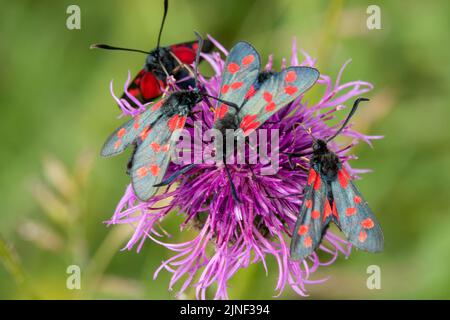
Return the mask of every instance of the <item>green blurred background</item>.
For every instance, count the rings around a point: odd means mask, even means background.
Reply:
[[[0,253],[0,298],[84,298],[167,299],[175,296],[167,290],[170,273],[162,272],[156,281],[151,280],[153,273],[162,260],[171,256],[168,251],[148,240],[140,255],[133,251],[120,251],[133,231],[127,226],[106,228],[102,222],[110,218],[128,180],[124,172],[127,155],[111,159],[100,159],[98,152],[107,135],[121,122],[116,119],[119,113],[109,93],[109,81],[113,78],[119,92],[129,68],[134,73],[142,66],[145,56],[137,54],[88,50],[91,43],[101,42],[149,50],[154,47],[162,13],[162,1],[2,1],[0,25],[0,75],[2,155],[0,159],[1,174]],[[211,34],[228,48],[241,39],[249,41],[266,57],[271,52],[278,58],[290,55],[291,37],[296,36],[301,47],[318,59],[318,69],[335,78],[340,67],[349,58],[354,59],[344,74],[344,80],[366,80],[374,83],[376,89],[367,95],[373,101],[361,109],[354,119],[358,129],[367,134],[383,134],[385,139],[374,142],[374,150],[362,143],[355,151],[360,158],[352,166],[373,169],[358,185],[378,216],[385,234],[385,252],[375,255],[355,251],[348,260],[341,258],[332,266],[320,269],[312,278],[332,276],[327,283],[307,287],[312,298],[388,298],[450,298],[450,215],[448,187],[450,183],[449,105],[449,1],[367,1],[172,0],[162,43],[171,44],[193,38],[193,30]],[[272,298],[278,273],[273,260],[267,278],[260,264],[240,271],[230,284],[230,297],[235,298]],[[80,265],[82,272],[82,290],[66,290],[66,267],[72,264]],[[81,30],[67,30],[66,25],[66,9],[72,3],[81,7]],[[366,9],[372,3],[381,7],[382,30],[368,30]],[[368,290],[366,285],[368,265],[380,265],[382,274],[381,290]],[[170,217],[164,224],[175,236],[174,241],[189,239],[194,234],[177,232],[178,217]],[[298,298],[292,291],[286,290],[282,298]]]

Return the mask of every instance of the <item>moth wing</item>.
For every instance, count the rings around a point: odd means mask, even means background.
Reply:
[[[105,157],[112,156],[121,153],[130,144],[134,142],[139,135],[142,135],[152,123],[158,119],[161,115],[160,107],[164,100],[160,100],[141,114],[133,118],[115,130],[106,141],[101,151],[101,155]]]
[[[271,116],[289,103],[293,101],[311,87],[317,80],[319,76],[319,72],[315,69],[310,67],[301,67],[295,66],[287,68],[279,73],[273,75],[265,81],[262,84],[258,90],[242,107],[238,114],[239,115],[240,129],[236,134],[246,136],[261,125]]]
[[[257,78],[261,64],[259,55],[255,48],[246,42],[238,42],[230,51],[225,63],[220,88],[219,98],[228,102],[234,103],[239,107],[244,102],[245,98],[251,87]],[[215,119],[222,118],[228,113],[236,114],[237,109],[221,103],[220,102],[215,111]]]
[[[133,189],[137,197],[143,201],[147,200],[155,194],[158,188],[153,186],[162,181],[166,172],[170,159],[170,152],[174,147],[178,139],[180,133],[177,129],[183,129],[187,118],[177,114],[170,118],[163,117],[158,120],[145,137],[141,139],[133,158],[133,162],[131,166],[131,176]]]
[[[290,249],[290,255],[292,260],[301,260],[309,256],[319,245],[322,239],[323,232],[329,220],[325,216],[327,206],[329,207],[327,196],[327,184],[322,182],[320,177],[314,169],[310,169],[307,186],[305,188],[305,195],[295,227],[293,231]]]
[[[182,62],[186,64],[190,64],[194,63],[196,56],[198,48],[198,40],[195,41],[187,42],[172,45],[168,47],[177,58]],[[203,42],[202,52],[207,53],[211,52],[214,46],[210,40],[204,39]]]
[[[382,230],[374,214],[356,187],[351,180],[348,174],[344,168],[340,168],[337,179],[331,182],[331,188],[336,208],[339,219],[339,226],[349,241],[358,248],[370,252],[379,252],[383,250],[384,242]]]

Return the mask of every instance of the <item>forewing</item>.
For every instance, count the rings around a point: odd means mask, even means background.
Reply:
[[[183,129],[187,118],[177,114],[169,119],[165,117],[160,118],[144,138],[140,140],[140,143],[134,156],[131,171],[131,175],[133,188],[136,195],[141,200],[146,201],[155,194],[158,188],[153,186],[162,181],[166,172],[170,159],[170,152],[178,140],[179,132],[175,129]]]
[[[248,42],[238,42],[230,51],[225,63],[224,69],[222,75],[222,79],[220,89],[219,98],[228,102],[234,103],[239,107],[244,102],[245,98],[251,87],[257,78],[260,68],[260,58],[258,53]],[[237,111],[233,108],[224,104],[219,104],[216,110],[216,117],[223,118],[228,113],[235,114]]]
[[[337,179],[331,182],[332,193],[339,218],[339,224],[342,231],[350,242],[358,248],[370,252],[379,252],[383,250],[384,241],[381,228],[372,211],[356,187],[351,180],[348,174],[344,168],[340,168]]]
[[[324,228],[325,228],[329,221],[325,216],[327,207],[329,207],[327,196],[327,184],[323,182],[319,175],[314,169],[310,169],[308,178],[308,182],[305,188],[305,194],[303,203],[293,232],[290,249],[290,255],[292,260],[301,260],[309,256],[319,245],[321,241]]]
[[[146,111],[130,120],[115,130],[106,141],[101,151],[101,155],[106,157],[115,155],[122,152],[128,145],[132,143],[141,135],[145,134],[149,126],[161,116],[160,106],[165,100],[161,100],[146,110]]]
[[[299,67],[295,66],[287,68],[279,73],[273,75],[265,81],[251,98],[244,104],[239,112],[240,129],[238,135],[243,133],[245,137],[262,124],[271,116],[289,103],[293,101],[312,86],[318,80],[319,73],[316,69],[308,67]]]

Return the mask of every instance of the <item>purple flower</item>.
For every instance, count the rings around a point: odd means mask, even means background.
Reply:
[[[340,253],[347,257],[350,253],[351,245],[328,230],[319,249],[327,259],[321,260],[316,252],[301,262],[289,260],[290,238],[302,200],[301,193],[306,183],[307,173],[303,168],[308,168],[308,156],[296,160],[298,165],[295,169],[291,168],[286,153],[299,153],[311,151],[312,138],[305,128],[309,128],[316,139],[331,136],[339,125],[329,126],[328,121],[334,117],[336,112],[345,108],[344,103],[353,103],[354,98],[372,89],[372,84],[362,81],[342,83],[340,78],[347,64],[342,67],[334,83],[330,76],[322,74],[316,85],[325,89],[318,103],[310,104],[301,97],[274,115],[259,128],[279,130],[279,171],[274,175],[261,174],[264,164],[243,165],[229,164],[231,175],[241,202],[235,202],[223,165],[200,163],[159,194],[146,202],[140,202],[133,192],[131,185],[128,186],[109,224],[132,224],[135,228],[134,234],[125,247],[130,250],[134,248],[141,249],[146,239],[150,239],[174,252],[173,256],[161,264],[154,274],[155,279],[163,269],[173,274],[168,288],[181,281],[180,295],[190,286],[194,288],[198,299],[207,299],[206,290],[215,283],[216,289],[213,299],[228,299],[227,284],[236,272],[254,263],[262,263],[267,273],[269,272],[266,260],[268,256],[274,256],[278,265],[278,281],[275,288],[279,296],[288,285],[300,295],[306,296],[306,285],[322,282],[327,279],[312,279],[311,275],[320,267],[332,264]],[[199,233],[192,240],[182,243],[170,243],[165,240],[166,233],[160,231],[160,221],[171,213],[185,216],[185,220],[179,228],[182,232],[188,225],[197,229]],[[347,161],[353,157],[348,153],[360,139],[368,143],[379,136],[366,136],[354,131],[348,126],[341,134],[353,139],[350,145],[343,147],[334,142],[329,145],[339,156],[348,172],[355,177],[366,170],[352,169]],[[218,96],[224,62],[219,52],[211,53],[202,56],[212,67],[216,75],[207,79],[200,75],[198,79],[209,95]],[[200,121],[203,131],[212,128],[214,116],[208,103],[202,102],[196,106],[194,115],[187,121],[187,128],[193,133],[193,121]],[[294,40],[290,65],[315,66],[315,60],[305,53],[303,61],[298,61],[296,44]],[[145,110],[145,105],[136,110],[127,105],[126,101],[115,98],[119,103],[125,116],[133,116]],[[188,164],[175,164],[171,162],[166,177]],[[214,40],[210,38],[225,56],[228,52]],[[273,59],[271,55],[265,68],[271,71]],[[203,142],[202,151],[211,148],[211,143]],[[171,87],[176,89],[176,82]],[[283,67],[287,62],[283,59]]]

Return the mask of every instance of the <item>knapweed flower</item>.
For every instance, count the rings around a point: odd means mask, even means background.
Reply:
[[[345,108],[344,103],[352,104],[355,97],[372,90],[372,84],[362,81],[341,83],[341,76],[346,65],[344,65],[334,81],[329,76],[322,74],[315,86],[322,87],[322,94],[317,103],[308,103],[302,96],[274,115],[258,129],[278,130],[278,171],[273,174],[263,173],[268,163],[242,164],[228,164],[231,176],[241,203],[233,198],[232,190],[224,166],[216,163],[199,163],[185,174],[181,175],[166,188],[161,188],[161,193],[146,202],[139,201],[129,184],[109,224],[132,224],[135,228],[134,234],[127,244],[126,249],[141,249],[146,239],[150,239],[174,252],[172,257],[162,263],[155,273],[155,278],[163,269],[173,274],[168,288],[181,281],[179,295],[189,287],[194,287],[197,299],[207,299],[206,292],[209,287],[215,288],[214,299],[228,299],[228,281],[241,269],[255,263],[261,263],[267,272],[271,272],[266,261],[269,256],[274,256],[278,266],[278,281],[275,288],[279,296],[288,285],[300,295],[307,295],[306,285],[325,281],[327,279],[312,279],[312,274],[321,266],[327,266],[334,262],[340,253],[347,257],[350,253],[350,244],[327,230],[319,249],[304,261],[291,261],[289,255],[290,238],[302,201],[302,191],[306,183],[308,163],[312,145],[312,137],[323,139],[332,135],[338,126],[330,126],[328,122],[339,111]],[[209,38],[222,51],[203,55],[214,71],[214,75],[208,79],[199,74],[200,86],[211,96],[218,96],[224,62],[222,55],[227,55],[227,50],[213,39]],[[177,213],[186,217],[180,228],[182,232],[188,225],[199,231],[194,238],[182,243],[169,243],[166,232],[161,232],[160,223],[167,215]],[[187,122],[187,128],[193,136],[198,129],[205,131],[213,127],[214,115],[211,107],[216,101],[211,100],[200,102]],[[380,137],[362,135],[348,127],[343,130],[342,135],[352,138],[352,144],[340,147],[336,142],[330,143],[330,148],[337,153],[348,172],[355,177],[364,170],[352,169],[348,163],[350,149],[361,140],[367,142]],[[290,65],[315,66],[316,61],[304,52],[302,61],[298,60],[296,44],[294,40]],[[145,110],[145,105],[136,110],[127,105],[126,101],[115,98],[126,116],[133,116]],[[191,163],[170,163],[166,178]],[[296,166],[292,167],[288,157],[288,153],[305,153],[304,157],[295,160]],[[213,143],[200,139],[200,153],[210,150]],[[269,72],[273,67],[273,60],[271,55],[265,68]],[[282,69],[288,64],[283,58]],[[272,151],[269,138],[267,149]],[[176,89],[176,83],[171,87]]]

